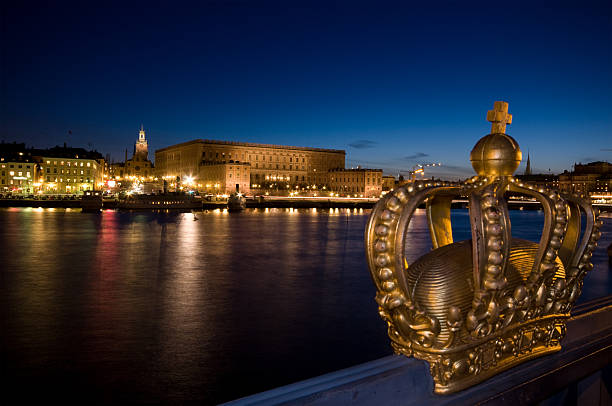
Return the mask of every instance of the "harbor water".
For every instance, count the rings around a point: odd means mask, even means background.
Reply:
[[[370,209],[249,209],[235,214],[219,210],[190,213],[123,212],[108,210],[98,213],[83,213],[78,209],[0,208],[0,266],[1,360],[4,382],[2,399],[9,402],[141,403],[183,403],[216,404],[392,354],[385,326],[378,315],[374,289],[365,260],[363,236]],[[612,293],[612,275],[605,248],[612,242],[612,217],[603,216],[602,238],[593,258],[596,268],[585,277],[582,302]],[[406,250],[409,263],[431,249],[425,213],[419,209],[411,224]],[[513,236],[538,241],[543,222],[542,211],[511,211]],[[470,239],[467,210],[452,210],[455,240]]]

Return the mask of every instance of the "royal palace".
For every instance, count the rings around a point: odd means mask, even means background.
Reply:
[[[382,189],[382,169],[355,169],[350,172],[345,172],[345,150],[340,150],[264,144],[209,140],[199,139],[155,150],[156,176],[169,180],[180,179],[189,179],[201,190],[212,192],[230,192],[236,190],[246,193],[251,193],[257,190],[280,189],[294,190],[307,188],[311,190],[324,189],[353,194],[365,197],[380,196]],[[339,173],[343,174],[344,181],[340,183],[337,179]]]

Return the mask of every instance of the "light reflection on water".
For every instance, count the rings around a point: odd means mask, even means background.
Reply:
[[[2,260],[2,283],[0,294],[2,322],[2,364],[10,373],[6,397],[27,400],[75,400],[173,402],[196,400],[210,405],[377,358],[391,353],[384,325],[377,314],[373,287],[364,257],[363,232],[370,211],[361,209],[269,209],[230,213],[220,210],[198,213],[135,213],[106,210],[99,214],[65,210],[11,209],[0,210],[0,252]],[[607,294],[611,284],[604,248],[610,244],[611,219],[606,219],[600,248],[593,257],[600,269],[588,274],[583,293],[588,298]],[[424,211],[417,211],[411,224],[406,258],[411,262],[431,248]],[[542,226],[542,212],[511,212],[514,234],[535,241]],[[454,240],[469,239],[469,221],[466,210],[453,210]]]

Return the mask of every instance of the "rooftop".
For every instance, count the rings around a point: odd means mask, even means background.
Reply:
[[[347,154],[344,150],[317,148],[308,147],[290,146],[271,144],[250,143],[246,142],[225,141],[201,139],[198,139],[173,145],[156,150],[156,153],[174,148],[198,143],[205,144],[223,145],[268,148],[309,151],[321,152],[336,153]]]

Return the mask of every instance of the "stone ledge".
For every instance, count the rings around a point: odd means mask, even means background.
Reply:
[[[428,364],[424,361],[397,355],[393,355],[345,369],[232,401],[224,404],[230,406],[259,405],[370,405],[374,404],[411,405],[455,405],[459,404],[500,405],[530,404],[548,398],[569,385],[612,365],[612,295],[607,297],[588,302],[576,307],[567,323],[567,336],[562,342],[563,349],[558,353],[532,360],[502,373],[476,386],[451,395],[433,395],[433,381],[430,375]]]

